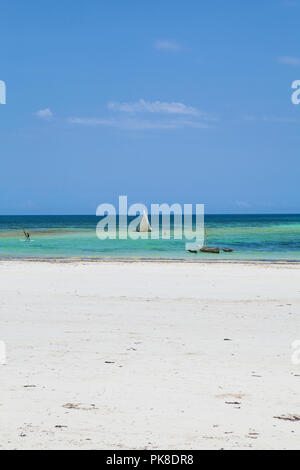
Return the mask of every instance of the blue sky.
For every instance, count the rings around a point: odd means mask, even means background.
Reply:
[[[300,212],[299,178],[300,174],[300,107],[291,103],[291,83],[300,78],[300,0],[255,0],[251,1],[221,0],[158,1],[154,0],[90,0],[1,1],[1,58],[0,77],[7,85],[7,105],[0,105],[0,145],[1,165],[0,214],[94,214],[99,203],[116,203],[118,195],[128,195],[129,203],[204,203],[209,213],[264,212]]]

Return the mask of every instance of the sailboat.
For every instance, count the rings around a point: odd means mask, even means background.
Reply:
[[[139,232],[152,232],[152,230],[147,214],[144,210],[142,218],[138,226],[136,231]]]
[[[213,247],[207,246],[207,233],[206,228],[204,228],[205,234],[205,241],[204,246],[193,244],[186,244],[186,250],[190,252],[191,253],[197,253],[201,252],[208,253],[214,253],[219,254],[221,249],[222,250],[227,253],[230,253],[234,251],[233,249],[225,248]]]
[[[205,245],[202,247],[200,249],[201,252],[212,253],[220,253],[220,248],[218,247],[211,247],[207,246],[207,232],[205,227]]]
[[[220,253],[220,249],[217,247],[211,247],[207,246],[207,232],[205,227],[205,241],[204,246],[193,244],[186,244],[186,249],[191,253],[197,253],[201,252],[210,253]]]

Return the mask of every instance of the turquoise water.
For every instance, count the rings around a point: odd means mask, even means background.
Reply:
[[[233,253],[207,254],[190,254],[185,251],[185,240],[117,240],[99,240],[96,235],[96,228],[99,218],[92,216],[0,216],[0,258],[52,258],[111,259],[116,258],[145,259],[232,260],[264,260],[275,261],[279,260],[300,261],[300,215],[206,215],[205,220],[208,236],[208,244],[223,247],[235,249]],[[24,241],[23,228],[30,231],[32,239],[30,243]]]

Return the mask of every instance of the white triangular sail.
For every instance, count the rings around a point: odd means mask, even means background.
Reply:
[[[144,211],[141,221],[139,225],[138,230],[140,232],[151,232],[152,230],[148,217],[146,212]]]

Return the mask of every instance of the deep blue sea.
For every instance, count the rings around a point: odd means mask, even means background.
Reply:
[[[162,240],[143,239],[137,240],[99,240],[96,235],[96,228],[99,218],[92,216],[0,216],[0,258],[37,258],[41,259],[56,258],[105,259],[147,259],[234,260],[264,260],[275,261],[279,260],[300,261],[300,215],[205,215],[205,221],[208,237],[208,244],[233,249],[234,253],[206,254],[191,254],[185,251],[185,240]],[[31,242],[24,242],[23,228],[31,233]]]

